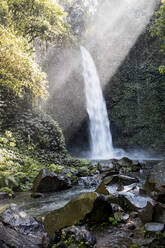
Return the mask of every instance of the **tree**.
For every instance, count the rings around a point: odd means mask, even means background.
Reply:
[[[159,10],[155,13],[155,17],[154,22],[150,29],[151,35],[154,36],[158,36],[160,38],[162,45],[161,43],[161,47],[160,51],[164,53],[165,53],[165,0],[162,0],[161,6],[160,6]],[[162,64],[159,68],[160,73],[165,73],[165,66],[163,65]]]
[[[19,95],[23,95],[29,90],[34,95],[44,98],[48,95],[47,86],[48,84],[46,75],[41,69],[35,61],[33,44],[36,38],[44,41],[48,41],[56,45],[72,39],[72,36],[70,27],[66,21],[66,14],[63,10],[62,7],[52,0],[0,0],[0,83],[15,91],[15,93]]]
[[[34,39],[39,38],[42,40],[46,40],[52,42],[60,43],[67,39],[71,36],[71,31],[69,26],[66,21],[66,14],[63,10],[58,4],[53,2],[53,0],[6,0],[8,7],[9,14],[11,19],[11,23],[13,23],[14,28],[18,33],[20,35],[27,38],[29,42],[34,41]]]
[[[5,28],[0,24],[0,84],[2,84],[13,90],[17,95],[23,96],[28,88],[35,96],[39,96],[43,98],[47,97],[47,85],[46,74],[42,72],[38,65],[35,62],[34,57],[30,49],[30,47],[26,39],[20,36],[18,37],[15,33],[10,30]]]

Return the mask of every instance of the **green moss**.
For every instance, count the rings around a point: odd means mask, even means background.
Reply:
[[[48,166],[48,169],[52,172],[54,172],[58,174],[65,168],[64,166],[56,164],[52,164]]]
[[[89,168],[85,166],[79,168],[79,172],[81,176],[89,176],[91,174]]]
[[[73,174],[76,173],[77,170],[75,168],[71,167],[70,169]]]
[[[129,247],[132,248],[138,248],[139,246],[135,244],[133,244]]]
[[[10,198],[14,195],[14,193],[11,189],[7,187],[2,187],[4,188],[0,188],[0,192],[6,192]]]

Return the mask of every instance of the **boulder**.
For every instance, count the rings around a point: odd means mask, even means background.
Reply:
[[[148,202],[146,206],[142,209],[141,208],[138,212],[138,215],[142,221],[144,223],[152,221],[153,215],[153,211],[154,207],[152,203],[150,202]]]
[[[150,172],[149,176],[148,176],[144,186],[144,190],[147,192],[151,193],[152,192],[157,192],[161,194],[162,195],[164,194],[165,196],[165,160],[154,166],[153,167]],[[157,195],[158,197],[158,194]]]
[[[35,179],[33,184],[33,188],[32,190],[33,192],[37,192],[44,193],[53,192],[70,188],[71,187],[71,183],[70,179],[67,178],[63,176],[58,175],[55,173],[51,172],[46,169],[42,169],[44,170],[41,170],[37,177]]]
[[[44,225],[47,231],[51,238],[52,238],[55,232],[65,227],[71,226],[76,224],[80,222],[80,221],[89,223],[87,224],[92,224],[105,221],[112,213],[112,208],[110,203],[106,201],[106,200],[103,196],[99,196],[96,192],[91,192],[83,194],[73,199],[67,204],[64,207],[50,212],[45,216]]]
[[[165,204],[158,203],[158,205],[157,203],[154,209],[153,218],[153,220],[156,222],[164,223],[165,225]]]
[[[113,160],[108,160],[110,161],[104,160],[106,161],[99,161],[97,167],[98,165],[98,171],[99,169],[100,173],[111,171],[114,167],[114,165]]]
[[[0,244],[6,245],[6,247],[11,247],[18,248],[22,247],[23,248],[38,248],[42,247],[47,248],[49,244],[49,239],[47,234],[42,224],[36,220],[36,219],[31,216],[28,215],[23,211],[16,205],[15,204],[11,204],[11,205],[0,213]]]
[[[32,193],[31,196],[33,198],[44,198],[46,196],[42,193],[39,193],[35,192],[37,193]]]
[[[148,232],[154,233],[155,232],[162,232],[164,229],[164,224],[160,223],[152,222],[150,223],[146,223],[145,226],[145,230]]]
[[[72,244],[79,245],[77,244],[83,243],[87,244],[88,247],[93,247],[93,246],[96,242],[96,240],[91,233],[87,228],[86,226],[77,226],[73,225],[73,226],[62,229],[61,234],[62,232],[62,237],[63,241],[68,241],[72,236]]]
[[[142,165],[138,160],[132,160],[126,157],[121,158],[123,159],[118,160],[119,169],[120,168],[128,168],[132,171],[136,171],[141,170],[139,169],[143,166]]]
[[[115,175],[109,176],[104,178],[104,183],[107,185],[111,185],[116,183],[124,185],[127,185],[138,182],[138,179],[124,175],[122,175],[118,174],[120,175]]]
[[[110,194],[104,182],[105,181],[101,182],[101,183],[98,187],[95,192],[105,195],[109,195]]]
[[[84,177],[80,177],[78,183],[80,185],[87,187],[97,186],[101,181],[100,176],[98,175],[93,175],[95,176]]]
[[[0,192],[0,201],[5,200],[10,198],[7,192]]]

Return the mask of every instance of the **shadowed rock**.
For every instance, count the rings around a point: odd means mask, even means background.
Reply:
[[[35,192],[45,193],[49,192],[53,192],[69,188],[71,187],[71,181],[67,178],[63,176],[61,176],[47,170],[48,169],[42,169],[39,174],[34,181],[33,186],[33,187],[32,191]]]
[[[93,247],[93,246],[96,242],[96,240],[91,233],[87,228],[86,226],[74,226],[73,224],[73,226],[62,229],[62,233],[64,237],[61,238],[64,240],[69,240],[69,239],[72,235],[73,239],[73,244],[77,245],[76,244],[78,243],[79,245],[81,242],[89,244],[87,245],[91,247]]]
[[[11,204],[11,205],[2,212],[1,211],[0,218],[0,247],[11,247],[11,246],[15,248],[37,248],[42,247],[47,248],[49,244],[49,239],[47,234],[42,224],[37,221],[36,219],[31,216],[28,215],[23,211],[16,205],[15,204]],[[43,240],[47,240],[47,245],[43,245]]]

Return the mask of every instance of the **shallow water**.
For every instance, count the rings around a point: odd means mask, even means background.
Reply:
[[[47,213],[48,212],[62,207],[67,203],[73,198],[81,194],[82,193],[89,192],[94,190],[94,188],[85,188],[81,186],[76,186],[68,190],[65,190],[49,194],[47,196],[40,198],[32,198],[31,196],[31,192],[23,192],[17,193],[15,199],[5,200],[1,202],[0,203],[0,210],[12,203],[16,204],[29,214],[33,216],[41,216]]]
[[[37,198],[32,198],[31,196],[31,192],[24,192],[16,193],[16,197],[14,199],[6,200],[0,202],[0,210],[12,203],[16,204],[29,214],[33,216],[41,216],[47,213],[48,212],[62,207],[75,197],[83,193],[90,192],[94,191],[96,187],[92,186],[88,187],[82,186],[84,185],[78,185],[80,186],[75,186],[70,189],[52,193],[50,194],[45,195],[45,197]],[[139,178],[139,183],[137,183],[137,186],[140,187],[143,185],[152,167],[160,161],[156,161],[151,160],[153,161],[145,161],[143,168],[138,172],[131,172],[130,176]],[[131,198],[131,200],[136,200],[138,202],[144,201],[144,204],[146,204],[146,201],[150,201],[150,199],[141,197],[139,199],[139,194],[135,192],[130,192],[132,193],[127,194],[128,198]],[[116,186],[115,184],[111,186],[110,185],[109,189],[112,194],[117,192],[116,191]],[[102,160],[103,164],[109,162],[109,160]],[[97,161],[93,161],[94,166],[96,162]]]

